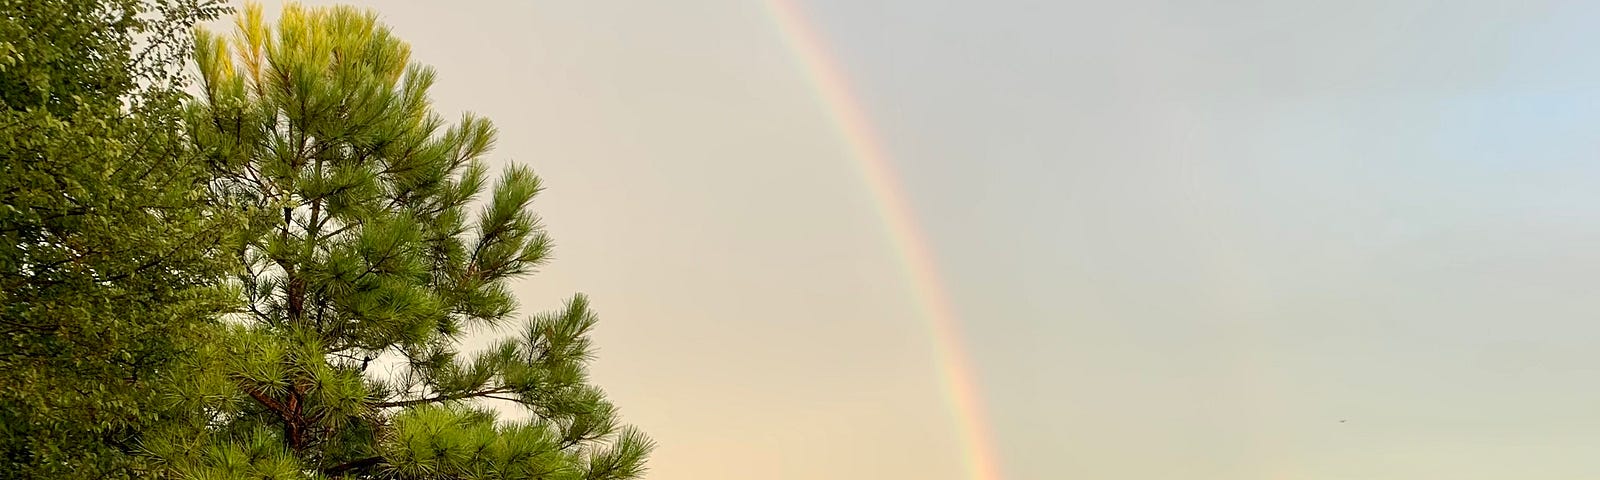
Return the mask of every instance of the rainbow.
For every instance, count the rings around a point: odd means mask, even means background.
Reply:
[[[891,169],[890,157],[845,79],[842,69],[828,54],[825,42],[792,0],[766,0],[767,5],[787,45],[793,50],[861,170],[912,284],[919,306],[930,325],[942,381],[963,445],[965,467],[972,480],[1002,480],[1000,465],[985,419],[985,411],[968,357],[961,342],[960,324],[943,286],[934,258],[915,220],[915,215]]]

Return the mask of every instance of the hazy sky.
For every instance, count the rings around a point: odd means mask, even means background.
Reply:
[[[1594,290],[1600,262],[1600,2],[1370,0],[1149,2],[797,0],[825,38],[882,134],[959,307],[1008,479],[1475,479],[1600,477],[1600,334]],[[649,479],[662,480],[773,479],[962,479],[960,448],[926,327],[863,179],[763,1],[545,1],[370,2],[441,76],[433,94],[441,110],[483,113],[502,130],[496,159],[535,166],[550,188],[537,205],[558,243],[555,263],[520,286],[526,312],[553,307],[574,291],[588,292],[602,316],[595,374],[625,414],[660,442]]]

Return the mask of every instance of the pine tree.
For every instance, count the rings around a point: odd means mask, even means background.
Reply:
[[[508,167],[492,180],[484,159],[496,140],[491,122],[469,114],[449,126],[431,108],[428,93],[435,71],[409,60],[409,48],[371,13],[347,7],[311,8],[288,5],[275,26],[264,23],[260,6],[250,5],[239,17],[233,37],[199,31],[195,51],[205,93],[190,109],[191,137],[217,168],[216,193],[249,217],[237,252],[244,305],[202,358],[186,368],[183,388],[171,396],[172,406],[206,412],[205,417],[177,423],[146,447],[176,473],[197,478],[336,478],[627,479],[641,476],[651,441],[633,428],[620,425],[615,409],[586,377],[592,349],[587,335],[597,320],[584,297],[576,296],[563,309],[515,323],[518,307],[507,282],[528,274],[547,259],[552,245],[529,206],[542,186],[528,167]],[[458,350],[465,332],[513,326],[517,334],[471,356]],[[514,407],[528,415],[527,421],[506,420],[493,407]]]
[[[159,408],[164,375],[186,354],[191,340],[212,324],[228,298],[213,288],[226,272],[226,256],[217,256],[231,221],[206,203],[207,164],[189,151],[182,134],[183,75],[191,26],[219,14],[218,2],[203,0],[0,0],[0,478],[125,478],[140,475],[138,447],[145,430],[191,412]]]

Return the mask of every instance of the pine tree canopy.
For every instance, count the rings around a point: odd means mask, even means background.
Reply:
[[[515,165],[492,175],[485,161],[497,134],[490,121],[469,114],[450,124],[433,111],[428,95],[435,71],[409,60],[409,47],[369,12],[347,7],[306,8],[290,4],[273,26],[264,21],[260,6],[250,5],[239,15],[233,35],[197,31],[194,50],[203,94],[187,108],[188,136],[218,173],[211,187],[219,201],[248,217],[228,257],[237,261],[241,306],[180,370],[182,386],[165,397],[171,408],[205,413],[168,423],[143,446],[171,471],[190,478],[627,479],[640,477],[652,441],[631,427],[621,425],[615,409],[587,376],[595,314],[581,295],[554,312],[521,318],[508,282],[531,273],[548,258],[552,245],[530,207],[542,185],[530,169]],[[509,328],[516,333],[476,353],[462,353],[459,343],[467,332]],[[507,411],[521,412],[525,420],[500,418]]]

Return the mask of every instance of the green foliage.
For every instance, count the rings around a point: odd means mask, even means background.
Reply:
[[[258,6],[246,7],[232,37],[199,30],[194,48],[204,94],[188,107],[189,135],[217,172],[212,188],[222,201],[245,216],[239,247],[229,254],[240,266],[236,283],[246,307],[177,371],[186,372],[164,406],[206,413],[171,421],[144,446],[171,471],[193,478],[385,478],[626,479],[639,477],[652,442],[636,430],[619,425],[615,409],[588,380],[589,334],[596,320],[583,296],[572,299],[565,309],[523,321],[519,334],[474,355],[461,354],[456,345],[469,328],[507,326],[516,318],[517,304],[506,283],[534,271],[548,256],[552,245],[529,206],[542,188],[531,169],[508,167],[493,182],[482,159],[494,145],[496,130],[487,120],[467,114],[451,125],[433,112],[427,93],[435,72],[409,60],[409,48],[371,13],[345,7],[307,9],[291,4],[276,25],[267,25]],[[527,421],[504,421],[483,404],[520,408],[530,415]]]
[[[206,203],[207,168],[182,139],[182,66],[192,25],[218,14],[221,7],[208,0],[0,0],[0,475],[27,478],[99,478],[136,476],[142,467],[132,453],[149,427],[190,412],[166,409],[154,393],[166,388],[163,374],[184,356],[190,339],[202,334],[233,295],[214,288],[228,265],[218,246],[226,240],[228,217]]]

